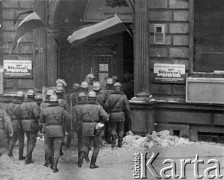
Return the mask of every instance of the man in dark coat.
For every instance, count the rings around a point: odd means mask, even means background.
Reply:
[[[122,147],[122,143],[124,132],[124,128],[125,116],[126,114],[127,120],[130,120],[130,110],[129,103],[126,96],[122,91],[121,93],[121,84],[118,82],[117,81],[114,85],[114,91],[110,93],[110,94],[107,99],[104,106],[106,110],[106,111],[110,113],[110,120],[109,122],[111,130],[110,132],[112,141],[111,146],[113,149],[115,146],[115,144],[117,136],[117,128],[118,130],[118,147]]]
[[[100,148],[102,142],[101,129],[103,126],[100,122],[100,117],[102,117],[101,120],[104,121],[108,121],[109,117],[109,116],[102,107],[102,106],[97,103],[96,100],[96,94],[93,90],[88,93],[88,103],[82,106],[82,107],[80,111],[80,115],[82,122],[82,145],[81,156],[78,163],[79,167],[83,166],[82,165],[83,160],[86,156],[86,155],[89,151],[90,146],[93,141],[93,147],[94,147],[92,155],[90,164],[90,168],[97,168],[99,167],[95,164]]]
[[[0,108],[0,156],[5,152],[7,151],[8,147],[8,141],[6,132],[8,132],[9,137],[12,137],[13,135],[13,128],[11,123],[11,119],[10,118],[4,109]]]
[[[18,139],[19,143],[19,160],[23,160],[26,158],[23,156],[24,144],[24,132],[22,126],[22,120],[20,114],[21,113],[20,106],[23,102],[24,98],[24,94],[23,91],[18,91],[14,100],[9,104],[8,105],[6,109],[7,114],[11,117],[12,124],[13,128],[13,136],[10,140],[9,145],[9,149],[8,156],[11,157],[13,156],[13,149],[15,144]]]
[[[64,135],[64,131],[68,129],[70,125],[71,118],[68,112],[58,104],[58,98],[55,94],[50,97],[50,102],[47,108],[43,109],[39,121],[46,124],[45,129],[46,142],[47,146],[45,154],[47,155],[45,166],[51,165],[52,170],[53,168],[53,172],[58,172],[57,163],[58,165],[58,159],[60,151],[61,146],[63,142]]]
[[[27,97],[25,101],[21,104],[21,111],[22,125],[23,129],[26,134],[27,140],[27,153],[26,157],[25,164],[28,164],[33,163],[32,158],[32,153],[34,149],[36,144],[36,140],[38,132],[38,121],[40,114],[40,110],[38,105],[34,98],[35,96],[34,90],[33,89],[29,89],[27,92]]]

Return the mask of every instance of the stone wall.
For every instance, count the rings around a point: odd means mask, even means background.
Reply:
[[[189,72],[190,58],[189,42],[190,34],[190,1],[182,0],[149,0],[149,29],[150,33],[149,37],[150,41],[150,75],[151,79],[150,90],[153,95],[160,96],[166,96],[177,97],[184,100],[185,92],[185,84],[157,84],[152,82],[153,64],[158,63],[185,64],[186,72],[187,77]],[[165,44],[161,45],[154,44],[154,24],[165,24],[165,29],[166,35]]]

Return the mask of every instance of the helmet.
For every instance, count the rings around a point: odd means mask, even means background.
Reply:
[[[107,84],[111,84],[112,86],[113,82],[113,79],[112,78],[108,78],[106,82]]]
[[[101,86],[99,82],[97,81],[98,82],[94,82],[93,85],[93,90],[97,91],[101,89]]]
[[[52,89],[48,89],[46,95],[50,96],[55,94],[54,90]]]
[[[88,88],[88,82],[84,81],[82,82],[80,87],[83,88]]]
[[[66,82],[62,79],[57,79],[56,82],[56,84],[62,84],[62,86],[67,86]]]
[[[58,100],[58,96],[56,95],[51,95],[50,98],[50,102],[57,102]]]
[[[94,91],[89,91],[88,96],[88,97],[95,98],[96,96],[96,92]]]
[[[84,92],[80,92],[78,95],[79,98],[84,97],[86,97],[86,94]]]
[[[121,84],[118,82],[117,82],[112,86],[117,87],[117,86],[121,87]]]
[[[16,95],[18,97],[24,97],[24,92],[22,91],[18,91]]]
[[[73,87],[78,87],[79,89],[80,85],[79,83],[75,83],[74,82]]]
[[[27,92],[27,95],[30,96],[34,96],[35,94],[35,93],[33,89],[29,89]]]

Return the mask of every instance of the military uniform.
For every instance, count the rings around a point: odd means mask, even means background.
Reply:
[[[43,109],[43,110],[40,117],[40,123],[46,123],[45,131],[46,137],[46,145],[47,143],[46,153],[48,156],[48,164],[51,164],[54,171],[54,172],[58,172],[57,166],[60,149],[63,141],[64,135],[64,131],[69,129],[68,128],[70,124],[70,122],[71,118],[67,111],[63,108],[57,103],[50,103],[47,108]]]
[[[32,163],[32,153],[35,147],[37,134],[38,134],[38,121],[40,114],[40,110],[38,105],[33,98],[27,97],[27,99],[22,103],[21,108],[22,125],[23,129],[26,134],[27,138],[27,149],[26,164]]]
[[[19,143],[19,158],[20,160],[24,159],[23,153],[24,147],[24,132],[22,126],[22,120],[20,114],[20,105],[22,104],[22,100],[18,100],[18,99],[8,104],[8,105],[6,109],[7,114],[11,117],[12,124],[13,128],[13,136],[10,140],[9,145],[9,152],[8,154],[10,157],[13,156],[13,149],[15,144],[18,139]]]
[[[130,118],[130,109],[128,101],[126,96],[123,92],[117,91],[112,91],[106,101],[104,106],[107,112],[110,112],[110,120],[109,122],[111,130],[110,131],[112,138],[112,147],[114,147],[117,135],[117,128],[118,130],[118,146],[121,147],[122,145],[122,141],[124,133],[124,123],[126,119],[125,116],[127,116],[128,121]]]
[[[8,146],[7,131],[10,137],[13,135],[13,128],[11,123],[11,119],[10,118],[4,109],[0,109],[0,157],[7,149]]]
[[[92,141],[93,143],[93,147],[94,147],[91,160],[91,164],[95,164],[100,148],[102,139],[101,132],[97,132],[96,134],[95,127],[98,122],[100,122],[100,117],[105,121],[109,119],[109,116],[102,107],[101,105],[94,101],[91,102],[88,102],[88,104],[83,105],[80,111],[80,115],[82,122],[82,150],[81,148],[82,154],[82,158],[84,158],[88,152]]]

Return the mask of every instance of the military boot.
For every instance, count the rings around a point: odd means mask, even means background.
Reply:
[[[45,154],[45,162],[44,166],[47,167],[51,164],[50,163],[49,158],[47,154]]]
[[[120,147],[122,147],[122,143],[123,139],[121,138],[119,138],[118,141],[118,147],[122,148]]]
[[[20,148],[19,151],[19,160],[23,160],[27,157],[23,156],[23,148],[22,151]]]
[[[53,172],[55,173],[59,171],[57,167],[58,162],[58,158],[55,163],[54,161],[53,168]]]
[[[85,153],[83,152],[82,152],[78,160],[78,167],[80,167],[81,169],[83,161],[85,157]]]
[[[96,156],[92,156],[90,164],[90,168],[93,169],[100,167],[95,164],[96,162],[97,157]]]

